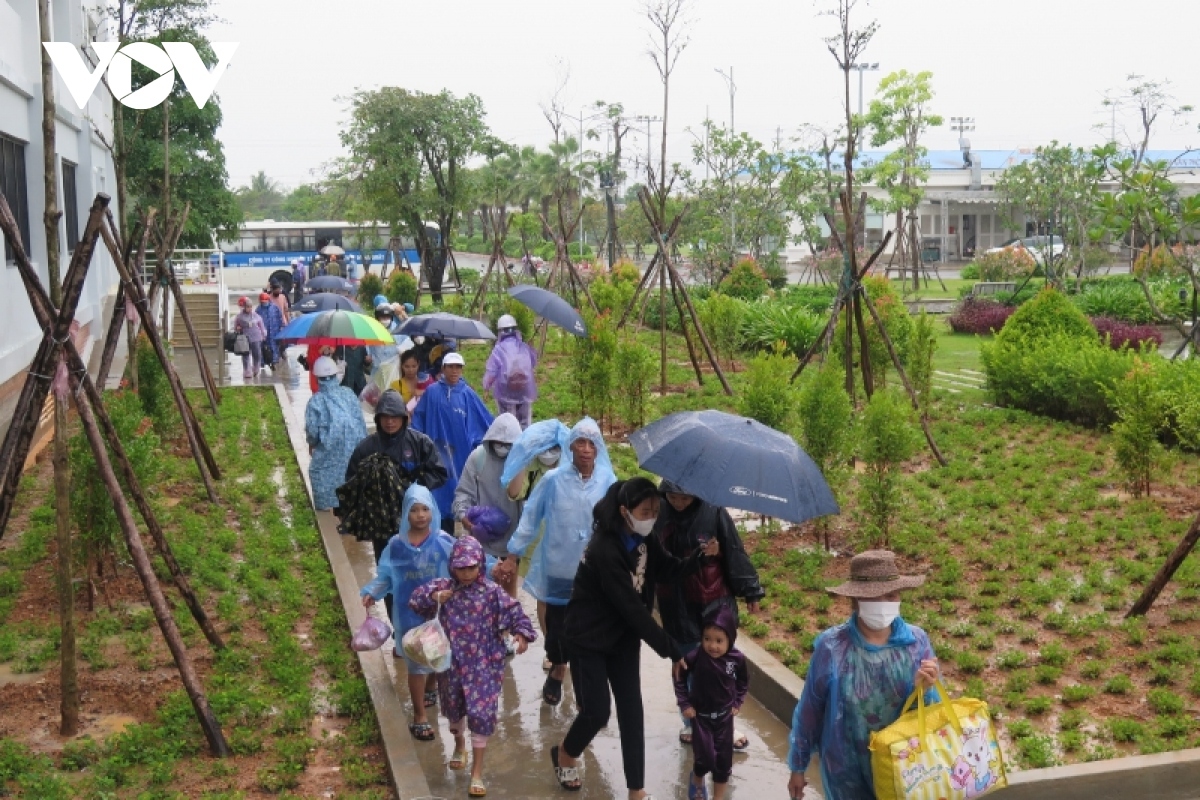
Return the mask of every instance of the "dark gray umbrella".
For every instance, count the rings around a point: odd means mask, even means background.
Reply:
[[[362,309],[358,304],[349,298],[342,295],[327,292],[308,295],[298,303],[292,306],[292,310],[302,314],[340,309],[361,313]]]
[[[508,293],[514,298],[548,321],[577,336],[586,336],[587,332],[581,315],[566,301],[554,292],[534,286],[522,284],[509,288]]]
[[[478,339],[495,340],[495,334],[479,321],[444,312],[433,312],[409,317],[396,332],[409,336],[425,336],[448,337],[462,339]]]
[[[673,413],[629,435],[642,468],[676,483],[686,492],[718,506],[736,508],[798,523],[819,516],[839,513],[839,508],[819,468],[791,437],[753,420],[713,410]]]
[[[315,293],[324,292],[338,292],[352,294],[354,290],[354,286],[348,281],[338,276],[328,275],[314,277],[305,284],[306,288],[311,292]]]

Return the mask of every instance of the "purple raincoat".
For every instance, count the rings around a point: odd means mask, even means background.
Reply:
[[[535,381],[535,370],[537,362],[536,350],[524,342],[519,332],[501,334],[486,363],[482,384],[484,389],[492,393],[498,402],[517,403],[530,403],[537,398],[537,389]]]
[[[437,578],[416,588],[409,599],[409,607],[424,618],[432,618],[439,608],[433,597],[435,593],[448,589],[453,591],[451,599],[442,605],[439,618],[450,640],[453,659],[451,669],[438,674],[439,696],[442,712],[452,723],[467,717],[471,733],[487,737],[495,733],[498,703],[507,656],[503,633],[519,634],[531,642],[538,636],[519,603],[497,584],[483,576],[481,570],[480,578],[465,587],[452,578]],[[483,565],[484,553],[478,541],[468,536],[456,541],[450,558],[451,564],[473,563]]]

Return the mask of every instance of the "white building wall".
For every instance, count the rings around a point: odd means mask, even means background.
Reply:
[[[41,49],[36,0],[0,0],[0,133],[24,143],[30,242],[25,243],[44,285],[48,280],[47,255],[43,218],[45,199],[42,138]],[[66,200],[62,184],[61,160],[65,159],[76,164],[76,200],[80,234],[88,212],[97,191],[115,192],[111,176],[115,174],[111,157],[93,131],[94,124],[111,140],[111,107],[107,94],[99,86],[86,110],[77,109],[60,78],[55,74],[58,189],[60,210]],[[4,336],[0,337],[0,393],[27,368],[42,338],[16,266],[0,265],[0,319],[4,319]],[[95,251],[76,317],[82,327],[96,321],[89,331],[92,337],[102,337],[104,303],[116,293],[117,273],[105,248],[101,245]],[[88,39],[88,20],[80,3],[70,0],[52,1],[51,12],[55,40],[82,43]],[[66,249],[66,215],[59,222],[60,275],[65,276],[72,255]],[[115,196],[110,206],[116,215]]]

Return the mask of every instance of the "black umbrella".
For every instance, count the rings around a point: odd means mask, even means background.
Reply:
[[[577,336],[586,336],[587,332],[581,315],[568,303],[554,292],[531,285],[517,285],[508,289],[508,293],[514,298],[548,321]]]
[[[292,310],[302,314],[339,309],[361,313],[362,309],[358,304],[349,298],[339,294],[329,293],[319,293],[306,296],[298,303],[292,306]]]
[[[839,513],[839,508],[819,468],[791,437],[753,420],[713,410],[673,413],[629,435],[642,468],[678,484],[684,491],[715,505],[736,508],[799,523],[815,517]]]
[[[413,316],[404,322],[397,332],[411,337],[420,336],[448,337],[462,339],[478,339],[495,340],[495,334],[479,321],[444,312],[436,312]]]
[[[284,294],[291,294],[293,283],[292,273],[288,270],[282,268],[271,273],[269,280],[270,283],[279,283]]]
[[[315,277],[306,283],[306,287],[312,292],[340,292],[352,294],[354,290],[354,285],[339,276],[327,275]]]

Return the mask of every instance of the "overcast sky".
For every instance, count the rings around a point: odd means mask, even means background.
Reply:
[[[628,114],[662,114],[662,86],[647,52],[649,25],[639,0],[338,0],[218,0],[217,13],[226,21],[209,32],[212,40],[241,42],[234,60],[218,87],[225,121],[221,130],[232,185],[240,186],[261,169],[286,187],[317,179],[323,165],[341,154],[338,133],[347,115],[345,97],[357,89],[390,85],[427,92],[475,93],[482,98],[493,133],[517,144],[545,145],[552,134],[539,109],[554,87],[557,61],[570,65],[566,96],[573,114],[601,99],[623,103]],[[880,63],[880,71],[864,75],[868,103],[880,77],[898,69],[933,72],[938,114],[975,117],[976,130],[968,135],[976,149],[1033,147],[1055,139],[1085,146],[1107,140],[1111,118],[1101,105],[1105,90],[1123,85],[1130,72],[1170,81],[1179,102],[1200,104],[1200,71],[1195,38],[1200,30],[1200,3],[1189,0],[1003,0],[875,0],[858,4],[857,20],[881,24],[863,60]],[[729,93],[717,68],[734,70],[736,127],[764,141],[790,138],[803,123],[832,124],[841,114],[841,76],[822,39],[833,32],[833,20],[819,14],[831,0],[690,0],[690,40],[672,80],[669,128],[670,160],[688,159],[691,134],[708,114],[718,123],[729,124]],[[1186,127],[1162,122],[1151,146],[1162,149],[1200,146],[1196,114]],[[931,131],[924,143],[931,149],[956,149],[958,136],[945,127]],[[644,152],[644,134],[627,141],[627,152]],[[857,79],[852,76],[851,103],[857,105]]]

